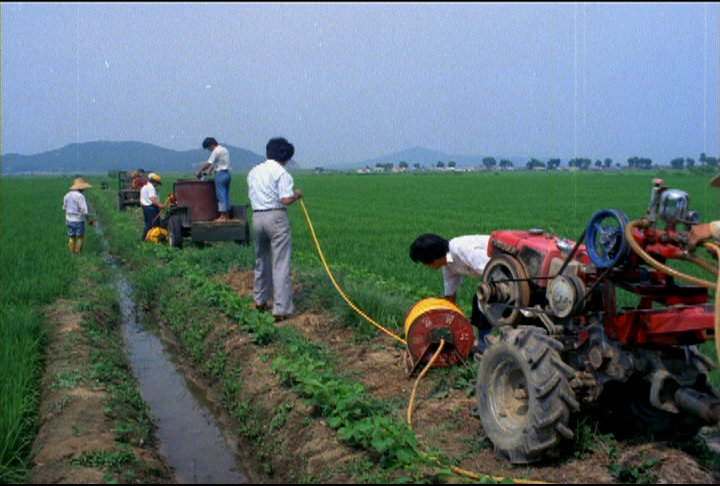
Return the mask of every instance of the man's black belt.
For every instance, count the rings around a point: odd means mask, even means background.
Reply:
[[[267,212],[270,211],[284,211],[287,209],[285,208],[271,208],[271,209],[253,210],[253,213]]]

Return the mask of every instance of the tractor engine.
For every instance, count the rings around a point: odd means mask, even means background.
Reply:
[[[698,345],[714,338],[716,317],[708,293],[716,284],[679,272],[667,264],[674,258],[696,263],[717,276],[716,268],[687,251],[687,230],[699,220],[695,213],[688,211],[688,195],[682,191],[661,187],[662,181],[655,179],[647,214],[639,220],[631,221],[620,211],[605,208],[596,213],[577,242],[540,229],[493,231],[488,252],[490,258],[477,289],[478,305],[497,331],[486,337],[487,350],[478,361],[476,388],[478,403],[474,413],[479,416],[498,457],[514,463],[530,463],[552,454],[561,442],[574,437],[567,418],[587,403],[600,402],[617,413],[615,420],[619,431],[639,430],[654,433],[655,437],[690,438],[703,426],[720,423],[720,393],[709,382],[708,375],[714,362],[698,350]],[[658,221],[666,223],[664,229],[658,229]]]

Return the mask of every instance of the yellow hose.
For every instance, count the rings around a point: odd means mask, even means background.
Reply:
[[[411,394],[407,412],[407,420],[410,430],[412,430],[412,418],[411,420],[413,405],[417,388],[419,384],[420,380],[427,372],[431,368],[433,363],[437,359],[441,352],[446,341],[442,339],[437,349],[428,363],[423,369],[415,381]]]
[[[720,299],[718,299],[716,294],[714,309],[715,316],[714,323],[714,329],[716,350],[716,354],[719,364],[720,362]],[[717,245],[710,243],[705,243],[705,247],[710,249],[714,249],[716,255],[720,256],[720,249]],[[718,272],[717,288],[720,288],[720,272]]]
[[[632,249],[646,262],[654,268],[665,273],[697,285],[715,290],[718,288],[715,283],[689,275],[682,273],[663,264],[656,260],[643,249],[634,238],[632,231],[633,228],[641,224],[641,220],[636,220],[627,224],[624,231],[625,236]],[[689,261],[697,264],[696,258]]]
[[[718,276],[718,268],[706,259],[694,254],[692,254],[687,257],[687,260],[703,268],[708,271],[714,275]],[[709,244],[713,246],[715,245]]]
[[[644,259],[643,260],[656,269],[681,279],[707,288],[715,291],[714,314],[714,339],[716,347],[716,356],[720,364],[720,300],[717,296],[717,289],[720,288],[720,269],[716,268],[711,268],[711,264],[704,259],[695,255],[688,257],[688,260],[710,271],[719,277],[715,283],[679,272],[659,262],[642,249],[633,236],[632,229],[641,224],[641,220],[637,220],[629,223],[626,227],[624,232],[627,240],[633,250]],[[707,242],[703,245],[709,249],[714,250],[716,255],[720,256],[720,249],[717,245]]]
[[[300,205],[317,251],[324,267],[328,275],[336,289],[347,303],[359,314],[376,327],[398,341],[405,345],[407,344],[406,340],[388,330],[372,319],[360,310],[350,299],[340,287],[336,281],[329,268],[321,249],[304,203],[303,199],[300,199]]]
[[[407,412],[407,422],[410,430],[412,431],[412,415],[413,405],[416,393],[420,380],[432,366],[434,362],[440,355],[445,344],[445,340],[441,339],[439,346],[427,364],[417,378],[414,383]],[[508,478],[501,477],[482,475],[451,465],[442,464],[440,460],[436,457],[429,455],[423,451],[416,451],[427,458],[432,460],[442,467],[450,468],[453,472],[476,480],[480,480],[484,477],[492,477],[496,482],[500,483]],[[510,479],[517,484],[553,484],[539,481],[516,479]]]
[[[325,269],[334,286],[350,306],[367,320],[387,334],[406,345],[406,340],[394,334],[381,326],[365,314],[353,303],[336,282],[328,266],[321,249],[304,203],[301,198],[300,205],[317,251]],[[412,422],[411,418],[413,405],[417,387],[421,378],[426,374],[442,351],[445,342],[442,338],[439,346],[416,380],[412,392],[407,413],[408,425],[412,431]],[[462,469],[452,465],[443,465],[436,457],[428,456],[424,451],[416,451],[424,456],[434,461],[442,467],[448,467],[457,474],[463,475],[476,480],[480,480],[485,477],[490,477],[486,475],[481,475]],[[536,481],[517,479],[511,479],[515,484],[553,484],[540,481]],[[431,299],[426,299],[425,303],[418,307],[414,312],[424,312],[426,308],[425,304],[436,305],[441,304]],[[503,477],[492,477],[498,483],[508,479]],[[442,306],[448,306],[452,303],[443,299],[437,299],[443,301]],[[409,322],[413,322],[406,319],[406,328]],[[456,310],[462,315],[461,310]],[[453,303],[452,308],[456,308]]]

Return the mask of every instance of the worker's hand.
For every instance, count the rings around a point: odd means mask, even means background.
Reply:
[[[94,220],[92,218],[88,218],[87,222],[88,222],[89,225],[93,225],[94,224]]]
[[[301,191],[300,190],[296,190],[295,189],[294,194],[295,199],[301,199],[303,196]]]
[[[695,225],[689,230],[687,240],[688,238],[688,248],[691,252],[695,251],[696,247],[702,243],[712,237],[711,227],[709,223],[703,223]]]
[[[196,174],[196,178],[198,179],[202,179],[202,171],[200,171]]]

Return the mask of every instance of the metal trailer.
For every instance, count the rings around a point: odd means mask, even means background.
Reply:
[[[147,180],[147,173],[142,169],[131,171],[118,171],[118,207],[120,211],[125,211],[126,207],[140,207],[140,190]]]
[[[168,206],[167,228],[169,244],[173,247],[182,248],[184,239],[189,237],[192,242],[213,241],[234,241],[238,243],[250,243],[250,233],[247,215],[247,205],[233,205],[229,212],[229,221],[216,221],[219,215],[216,198],[214,180],[206,180],[186,179],[175,181],[173,185],[173,203]]]

